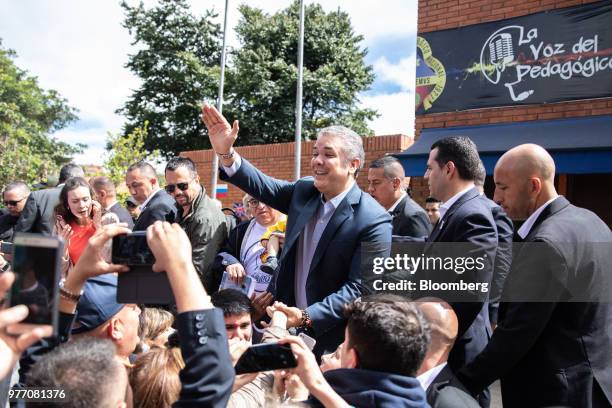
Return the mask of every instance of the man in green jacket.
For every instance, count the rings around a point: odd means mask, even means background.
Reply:
[[[212,293],[218,290],[219,283],[219,277],[213,277],[210,271],[212,262],[227,238],[228,231],[225,216],[218,205],[205,194],[205,188],[200,185],[196,167],[191,159],[184,157],[175,157],[168,162],[165,169],[166,191],[173,196],[179,209],[177,221],[186,232],[192,245],[193,264],[208,293]]]

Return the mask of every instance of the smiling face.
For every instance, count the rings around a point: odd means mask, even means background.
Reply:
[[[359,165],[359,159],[348,160],[342,148],[341,139],[333,134],[326,133],[320,136],[317,140],[313,148],[311,163],[311,167],[315,186],[324,196],[326,200],[333,198],[346,190],[353,180]]]
[[[91,213],[92,203],[92,199],[89,188],[81,186],[67,192],[67,201],[69,209],[74,216],[79,220],[83,220],[89,218]]]

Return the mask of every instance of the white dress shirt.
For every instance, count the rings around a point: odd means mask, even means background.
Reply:
[[[386,211],[390,213],[394,211],[397,206],[407,194],[405,191],[402,191],[402,193],[398,200]]]
[[[440,219],[441,221],[443,219],[446,213],[457,200],[463,195],[473,188],[474,188],[473,182],[470,186],[463,190],[457,193],[448,200],[445,202],[439,207]]]
[[[523,239],[528,235],[538,217],[550,203],[558,197],[555,197],[542,205],[528,217],[526,221],[522,225],[516,233]]]
[[[147,205],[150,201],[155,195],[155,194],[161,190],[162,189],[158,188],[151,193],[151,194],[139,207],[141,211],[145,209]]]
[[[417,379],[420,383],[421,387],[426,391],[427,389],[438,375],[444,368],[447,364],[447,362],[443,363],[438,365],[432,368],[418,376],[417,375]]]

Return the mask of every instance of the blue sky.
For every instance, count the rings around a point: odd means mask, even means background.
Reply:
[[[130,34],[121,25],[123,13],[118,1],[112,0],[89,2],[74,0],[0,0],[2,15],[0,34],[4,47],[14,49],[18,54],[17,65],[39,79],[41,87],[55,89],[79,110],[80,120],[69,127],[53,134],[59,139],[72,143],[85,143],[89,148],[75,159],[81,164],[101,164],[104,158],[105,140],[108,132],[115,133],[121,130],[124,119],[114,113],[138,86],[139,80],[124,68],[128,54],[132,51]],[[355,32],[364,35],[363,45],[369,52],[365,62],[373,66],[376,78],[372,88],[360,96],[363,106],[377,109],[381,116],[369,124],[377,135],[402,133],[412,135],[414,124],[414,58],[417,0],[385,0],[379,6],[364,0],[319,0],[320,4],[328,11],[341,9],[350,15]],[[192,10],[198,14],[213,6],[220,15],[218,20],[222,23],[225,0],[192,0]],[[289,5],[291,0],[249,0],[248,4],[272,13]],[[242,1],[230,0],[229,24],[232,28],[238,21],[237,7]],[[234,33],[230,28],[229,45],[238,45]],[[154,0],[147,0],[146,5],[156,4]]]

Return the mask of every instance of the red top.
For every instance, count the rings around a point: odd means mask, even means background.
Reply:
[[[70,238],[69,245],[68,249],[70,258],[73,264],[76,264],[88,242],[89,238],[94,235],[96,229],[93,222],[91,222],[87,225],[83,226],[73,222],[68,223],[72,229],[72,234]]]

